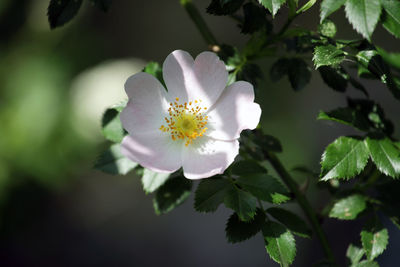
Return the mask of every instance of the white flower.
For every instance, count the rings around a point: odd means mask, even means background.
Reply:
[[[239,151],[239,144],[238,139],[242,130],[255,128],[259,122],[261,110],[258,104],[254,103],[254,94],[253,87],[250,83],[243,81],[238,81],[226,87],[228,74],[224,64],[213,52],[204,52],[198,55],[195,60],[186,52],[181,50],[176,50],[167,57],[163,65],[163,76],[168,92],[156,78],[146,73],[139,73],[130,77],[125,84],[125,89],[129,99],[128,104],[121,114],[121,120],[123,127],[130,133],[122,141],[122,153],[128,158],[153,171],[171,173],[183,167],[184,177],[191,179],[200,179],[223,173],[234,160]]]

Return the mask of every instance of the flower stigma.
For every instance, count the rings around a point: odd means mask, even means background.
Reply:
[[[202,136],[208,128],[206,126],[208,118],[204,113],[207,107],[200,107],[201,100],[196,100],[180,104],[179,99],[180,98],[176,98],[174,102],[169,104],[170,106],[168,109],[169,116],[164,118],[166,125],[161,125],[159,129],[163,132],[170,133],[172,141],[181,140],[185,140],[185,146],[192,144],[195,139]]]

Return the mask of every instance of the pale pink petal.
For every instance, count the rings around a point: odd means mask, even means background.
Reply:
[[[234,160],[239,151],[239,143],[237,140],[227,141],[215,140],[205,136],[195,140],[193,143],[188,146],[183,148],[183,166],[184,176],[189,179],[198,179],[210,177],[217,174],[222,174],[225,170]]]
[[[253,87],[250,83],[243,81],[239,81],[232,84],[226,88],[216,103],[208,113],[209,121],[207,125],[209,129],[205,134],[213,138],[223,140],[233,140],[240,137],[240,132],[245,129],[252,129],[256,128],[259,122],[261,114],[260,106],[256,103],[254,103],[254,92]]]
[[[226,86],[228,74],[224,64],[215,53],[209,52],[204,52],[198,55],[195,60],[186,52],[181,50],[176,50],[169,55],[165,61],[163,67],[163,73],[168,92],[170,99],[174,99],[177,97],[183,102],[188,101],[201,100],[201,105],[208,108],[214,104]]]
[[[169,135],[160,131],[150,134],[128,135],[123,140],[121,144],[121,153],[133,161],[138,163],[144,167],[157,172],[162,172],[171,173],[179,169],[182,165],[182,161],[181,159],[183,143],[179,141],[173,141]]]
[[[149,74],[142,72],[129,77],[125,85],[125,89],[129,99],[127,105],[121,113],[120,117],[123,126],[130,134],[137,133],[145,133],[159,131],[160,126],[165,123],[164,118],[167,114],[168,103],[166,100],[166,92],[162,85],[156,78]]]

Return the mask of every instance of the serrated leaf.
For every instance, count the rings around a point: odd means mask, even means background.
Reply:
[[[78,12],[81,6],[82,2],[82,0],[51,0],[48,7],[48,11],[47,13],[48,19],[50,26],[51,29],[61,26],[70,21]]]
[[[157,215],[168,213],[176,207],[183,203],[189,196],[191,192],[192,185],[192,181],[181,176],[169,179],[157,190],[154,198],[153,199],[153,204],[155,211]]]
[[[382,15],[383,15],[381,21],[385,29],[395,36],[395,37],[400,38],[400,2],[395,0],[381,0],[381,2],[383,6],[384,11]]]
[[[225,206],[234,210],[242,221],[247,221],[252,220],[256,212],[257,199],[249,193],[242,190],[233,185],[231,185],[226,191],[224,202]]]
[[[310,82],[311,78],[311,73],[307,64],[303,59],[297,58],[292,58],[289,67],[288,71],[288,75],[291,86],[293,90],[298,91],[302,89]]]
[[[152,193],[155,191],[167,181],[170,175],[169,173],[161,173],[155,172],[145,168],[144,171],[141,181],[142,181],[143,188],[146,193]]]
[[[375,28],[380,16],[381,12],[381,5],[380,0],[347,0],[345,4],[345,10],[346,16],[352,25],[354,29],[364,37],[369,40],[370,40],[372,34]]]
[[[368,120],[365,118],[365,114],[357,110],[352,108],[347,107],[345,108],[338,108],[334,110],[328,112],[320,111],[320,112],[317,118],[319,120],[328,120],[338,122],[347,125],[353,126],[353,127],[362,131],[368,131],[370,127],[369,124]]]
[[[321,35],[332,38],[335,36],[337,31],[336,26],[331,20],[327,19],[326,19],[318,26],[318,30]]]
[[[320,14],[321,20],[320,18],[320,22],[324,21],[327,17],[336,11],[342,6],[343,6],[346,1],[347,0],[323,0],[321,4]]]
[[[357,265],[363,256],[364,255],[364,251],[363,249],[356,246],[352,244],[350,244],[347,250],[346,255],[349,260],[350,260],[351,264],[351,266],[357,266]]]
[[[343,92],[345,92],[347,87],[347,78],[348,76],[342,68],[338,68],[338,69],[327,66],[322,66],[318,68],[318,70],[324,82],[331,88],[336,91]]]
[[[317,69],[322,66],[336,66],[340,64],[345,58],[345,55],[343,51],[332,45],[327,45],[323,46],[319,46],[315,47],[314,52],[313,61],[316,69]]]
[[[91,0],[92,3],[98,8],[104,12],[107,12],[109,9],[111,5],[112,1],[113,0]]]
[[[263,8],[258,6],[251,3],[247,3],[243,6],[244,20],[241,32],[245,34],[249,33],[253,33],[259,30],[267,24],[266,16],[265,12]]]
[[[262,226],[262,230],[264,237],[266,250],[271,258],[282,266],[289,266],[294,260],[296,253],[296,247],[295,240],[291,232],[287,230],[284,226],[278,223],[272,221],[268,221]]]
[[[297,235],[301,237],[307,238],[311,238],[312,231],[310,229],[304,221],[304,220],[300,218],[300,217],[288,210],[276,207],[272,207],[272,208],[267,209],[267,213],[271,215],[273,217],[278,221],[284,225],[292,232]]]
[[[366,206],[366,202],[365,197],[359,194],[355,194],[338,200],[335,203],[329,213],[329,217],[334,218],[345,220],[352,220],[356,218],[358,214],[365,210]]]
[[[116,143],[120,143],[125,135],[126,135],[126,131],[124,129],[120,120],[120,112],[125,105],[126,104],[122,104],[122,105],[115,106],[106,110],[102,118],[102,133],[105,138],[111,141]]]
[[[245,0],[230,0],[224,1],[224,4],[222,5],[220,0],[212,0],[210,4],[206,9],[208,13],[215,15],[228,15],[233,13],[237,11],[242,5],[244,1]]]
[[[233,163],[231,167],[231,174],[239,176],[253,174],[267,173],[267,169],[260,165],[257,161],[253,160],[244,160]]]
[[[223,203],[227,189],[230,188],[230,183],[228,180],[220,178],[208,178],[210,179],[205,179],[201,181],[196,190],[195,195],[194,207],[196,211],[201,212],[215,212],[219,205]]]
[[[262,5],[269,10],[273,17],[274,17],[282,5],[283,4],[287,1],[285,0],[258,0],[261,5]]]
[[[227,240],[231,243],[235,243],[244,241],[251,238],[255,235],[260,231],[262,226],[265,222],[265,214],[262,210],[259,209],[258,208],[253,220],[246,222],[241,221],[236,213],[233,213],[230,217],[228,221],[225,229],[226,235]]]
[[[122,155],[120,148],[120,144],[114,144],[101,155],[93,167],[106,173],[113,174],[120,174],[124,175],[139,165]]]
[[[351,178],[358,174],[363,170],[367,163],[369,156],[368,150],[364,142],[353,138],[347,137],[342,136],[337,139],[326,148],[322,156],[321,167],[321,180],[325,181],[330,179],[337,178]]]
[[[386,175],[396,178],[400,177],[400,149],[396,146],[394,144],[391,140],[387,138],[381,139],[373,139],[368,137],[365,141],[373,161],[379,170]]]
[[[370,223],[361,231],[361,241],[365,252],[367,256],[368,260],[372,260],[381,254],[385,250],[388,243],[388,238],[389,238],[387,229],[383,228],[379,223]]]
[[[291,64],[289,59],[285,58],[281,58],[272,64],[270,71],[270,76],[272,81],[275,82],[279,80],[284,76],[288,74],[288,72],[290,64]]]
[[[256,197],[262,200],[267,201],[271,203],[280,203],[286,201],[290,199],[289,194],[285,187],[274,177],[267,174],[260,173],[258,174],[244,175],[238,178],[236,181],[240,186],[249,192]]]

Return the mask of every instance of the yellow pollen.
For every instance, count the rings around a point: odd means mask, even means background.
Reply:
[[[159,129],[163,132],[166,132],[170,134],[173,141],[178,140],[183,140],[186,147],[193,142],[196,138],[203,136],[207,129],[206,127],[208,116],[201,112],[208,109],[206,107],[202,107],[195,105],[189,109],[187,101],[183,104],[179,104],[179,98],[175,98],[176,101],[174,103],[170,103],[171,108],[168,109],[169,117],[164,118],[166,125],[161,125]],[[202,100],[195,100],[194,103],[198,104]],[[189,106],[191,106],[193,102],[189,101]]]

